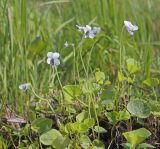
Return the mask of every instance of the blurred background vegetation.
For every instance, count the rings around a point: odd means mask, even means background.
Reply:
[[[151,71],[155,75],[159,75],[160,59],[159,55],[160,39],[160,0],[95,0],[59,0],[55,1],[35,0],[1,0],[0,3],[0,100],[1,106],[8,103],[14,105],[14,108],[19,112],[23,111],[23,106],[25,106],[25,98],[18,88],[19,84],[27,82],[31,82],[38,94],[45,94],[49,86],[58,87],[50,84],[52,77],[50,68],[46,62],[46,56],[48,51],[58,51],[61,55],[61,64],[58,70],[62,84],[63,85],[68,84],[73,82],[73,69],[74,65],[73,56],[73,47],[64,48],[65,41],[75,45],[75,50],[79,51],[78,44],[81,42],[82,34],[77,31],[76,24],[80,25],[84,25],[88,24],[101,27],[102,33],[99,38],[93,39],[86,39],[81,47],[83,58],[85,65],[89,55],[89,51],[93,50],[89,66],[89,75],[97,68],[99,68],[114,81],[119,65],[119,52],[122,28],[123,28],[123,21],[128,20],[139,26],[139,31],[135,33],[134,39],[129,36],[125,30],[123,34],[122,42],[128,57],[132,57],[141,63],[143,71],[143,78],[151,75]],[[85,77],[81,61],[78,59],[75,60],[79,63],[79,72],[81,78]]]

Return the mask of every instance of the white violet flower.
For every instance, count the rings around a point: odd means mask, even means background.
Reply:
[[[69,46],[68,42],[66,41],[64,45],[65,48],[68,48]]]
[[[95,37],[100,31],[100,27],[94,27],[92,28],[91,26],[87,25],[84,27],[76,25],[76,26],[80,32],[84,32],[83,38],[91,38],[91,39]]]
[[[30,83],[27,83],[19,85],[19,89],[23,91],[24,92],[28,89],[31,84]]]
[[[132,35],[134,34],[134,31],[138,30],[138,26],[134,25],[131,25],[133,24],[129,21],[124,21],[124,24],[129,34]]]
[[[54,52],[48,52],[47,56],[48,58],[47,59],[47,63],[51,65],[52,66],[56,66],[60,65],[60,61],[59,58],[60,54],[57,52],[52,53]]]

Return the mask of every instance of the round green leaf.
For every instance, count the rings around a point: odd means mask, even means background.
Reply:
[[[95,73],[95,76],[96,80],[99,84],[103,84],[104,80],[105,80],[105,76],[104,72],[99,71]]]
[[[84,124],[89,128],[93,127],[95,123],[94,119],[92,118],[88,118],[84,120]]]
[[[142,100],[132,100],[128,103],[127,108],[127,110],[132,114],[140,118],[147,118],[150,114],[151,110],[150,112],[150,108],[147,103],[146,103]]]
[[[95,132],[100,133],[106,133],[107,131],[107,130],[100,126],[95,126],[94,129]]]
[[[76,116],[76,120],[77,122],[81,122],[88,117],[88,113],[89,112],[83,111]]]
[[[52,145],[52,144],[57,138],[62,136],[60,132],[59,131],[55,129],[53,129],[49,130],[49,131],[45,133],[40,136],[40,142],[45,145]]]
[[[64,97],[67,102],[71,103],[76,100],[77,97],[80,96],[81,92],[81,90],[79,86],[77,85],[67,85],[63,87],[63,89]]]
[[[58,138],[54,140],[52,144],[52,146],[56,149],[64,149],[69,145],[70,141],[71,140],[67,137],[59,136],[61,137],[56,137]]]
[[[130,58],[126,60],[128,72],[132,74],[133,73],[137,72],[139,70],[138,63],[132,58]]]
[[[89,148],[91,143],[91,142],[88,136],[84,135],[81,136],[79,142],[80,140],[81,147],[83,147],[85,149]]]
[[[52,120],[47,118],[38,118],[32,122],[32,130],[33,130],[39,133],[40,134],[47,131],[51,129],[52,125]]]

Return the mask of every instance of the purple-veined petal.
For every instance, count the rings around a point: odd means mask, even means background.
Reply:
[[[59,64],[60,66],[60,60],[58,59],[54,59],[54,65],[58,66]]]
[[[138,30],[138,26],[134,25],[133,28],[133,30]]]

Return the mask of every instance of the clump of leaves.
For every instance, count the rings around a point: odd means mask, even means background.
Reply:
[[[108,112],[104,115],[106,115],[108,119],[111,124],[115,125],[119,122],[121,121],[130,119],[130,115],[128,111],[126,110],[121,111],[117,112],[117,111]]]

